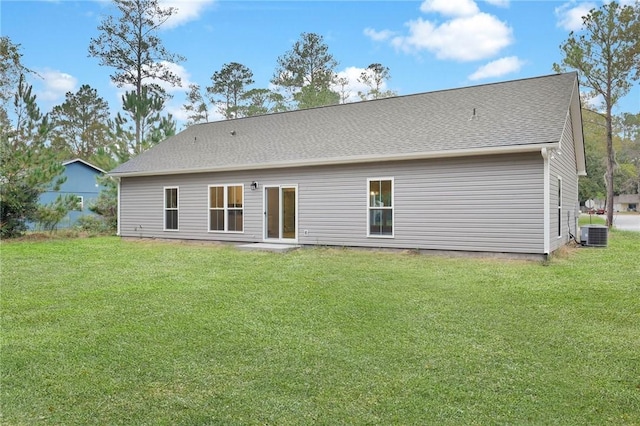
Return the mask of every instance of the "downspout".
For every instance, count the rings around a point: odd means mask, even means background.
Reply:
[[[549,161],[550,153],[547,148],[541,148],[541,154],[543,158],[543,197],[543,230],[544,234],[543,238],[544,244],[544,254],[549,257],[550,251],[550,240],[549,236],[550,228],[550,215],[549,211],[550,207],[550,174]]]
[[[580,232],[579,225],[579,218],[581,214],[579,196],[578,194],[578,198],[574,212],[574,236],[579,236]],[[579,195],[579,177],[577,174],[576,179],[576,184],[577,192]]]
[[[116,235],[119,236],[121,235],[121,219],[120,221],[121,215],[121,178],[117,177],[116,176],[117,184],[117,230]]]

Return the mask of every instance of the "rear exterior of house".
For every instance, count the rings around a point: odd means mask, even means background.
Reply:
[[[193,126],[111,172],[119,181],[119,232],[120,236],[239,242],[267,242],[309,245],[548,255],[577,234],[578,199],[577,176],[584,173],[584,153],[576,74],[562,74],[546,77],[256,117]]]

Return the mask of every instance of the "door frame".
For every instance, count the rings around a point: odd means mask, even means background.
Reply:
[[[262,233],[264,242],[281,243],[297,243],[298,239],[298,215],[299,210],[298,206],[299,202],[298,189],[298,184],[264,184],[263,188],[263,220]],[[294,238],[283,238],[284,223],[283,210],[284,206],[283,202],[284,198],[282,195],[283,193],[283,189],[293,189],[295,195],[294,234],[295,234]],[[278,198],[279,204],[278,208],[279,218],[278,217],[279,222],[278,226],[279,230],[279,234],[278,238],[269,238],[268,234],[267,189],[278,188]]]

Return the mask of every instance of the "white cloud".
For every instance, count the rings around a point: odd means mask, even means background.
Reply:
[[[181,65],[164,61],[160,62],[167,67],[170,71],[181,78],[181,85],[175,87],[165,82],[154,80],[149,81],[157,84],[161,87],[165,89],[168,93],[185,91],[192,82],[190,80],[190,75],[186,69]]]
[[[484,0],[488,3],[492,5],[500,7],[505,7],[503,8],[509,7],[510,0]]]
[[[164,8],[171,7],[176,8],[176,13],[169,18],[162,28],[174,28],[191,21],[197,20],[205,10],[216,2],[216,0],[159,0],[159,5]]]
[[[178,123],[187,122],[189,119],[187,111],[184,110],[182,106],[179,102],[172,101],[165,105],[164,113],[170,113],[173,117]]]
[[[474,61],[489,58],[498,54],[505,47],[513,43],[513,31],[511,27],[493,15],[481,12],[475,0],[424,0],[419,9],[425,13],[444,15],[445,20],[417,18],[404,24],[409,29],[406,34],[399,35],[391,30],[378,30],[367,28],[363,32],[374,41],[388,42],[397,49],[409,53],[418,53],[422,51],[432,52],[439,59],[445,59],[461,61]],[[494,5],[507,6],[509,0],[485,0]]]
[[[344,90],[347,97],[344,103],[360,101],[360,98],[357,92],[366,90],[366,86],[357,80],[365,69],[356,67],[348,67],[338,73],[338,79],[346,79],[348,82],[344,89],[339,85],[334,86],[333,90],[339,93]]]
[[[588,15],[590,10],[596,7],[596,4],[591,2],[582,2],[578,3],[574,0],[573,0],[555,8],[555,12],[557,19],[557,26],[563,28],[568,31],[577,31],[581,29],[583,21],[582,17]]]
[[[389,39],[395,34],[393,31],[387,30],[377,31],[373,29],[369,28],[365,28],[363,32],[366,36],[370,37],[372,40],[377,41],[384,41]]]
[[[569,31],[579,31],[582,27],[583,21],[583,17],[588,15],[591,10],[598,8],[599,4],[594,2],[584,2],[577,0],[571,0],[554,9],[557,20],[557,26]],[[639,0],[619,0],[618,2],[620,6],[634,5]],[[614,0],[603,0],[603,3],[607,4]]]
[[[461,61],[471,61],[484,59],[498,54],[500,50],[513,42],[512,29],[494,16],[486,13],[479,13],[472,16],[457,18],[445,22],[439,25],[419,18],[408,23],[409,35],[392,38],[392,43],[395,47],[409,53],[424,50],[432,51],[438,59],[451,59]]]
[[[515,56],[508,57],[505,57],[488,63],[478,68],[473,74],[469,76],[469,79],[473,81],[478,80],[495,77],[499,77],[510,73],[519,71],[524,64],[524,62]]]
[[[362,100],[358,94],[358,92],[368,92],[370,88],[365,84],[358,81],[358,80],[363,72],[368,72],[371,76],[371,71],[365,68],[353,67],[348,67],[337,73],[339,79],[346,79],[348,83],[343,89],[341,85],[334,85],[331,89],[342,95],[342,91],[344,91],[344,95],[346,95],[346,99],[344,99],[344,103],[356,102]],[[383,80],[380,90],[384,91],[388,90],[387,82]]]
[[[425,13],[435,12],[447,16],[471,16],[480,13],[476,3],[472,0],[426,0],[420,5],[420,10]]]
[[[78,79],[69,74],[56,70],[46,69],[42,71],[38,71],[38,73],[42,78],[42,88],[37,91],[37,95],[40,100],[53,102],[62,100],[67,92],[71,92],[75,90],[78,82]]]
[[[586,91],[582,91],[580,95],[582,103],[588,107],[586,108],[596,111],[605,112],[605,104],[603,95],[592,92]]]

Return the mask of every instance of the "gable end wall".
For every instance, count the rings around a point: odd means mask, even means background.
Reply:
[[[549,214],[550,220],[549,235],[550,249],[551,253],[569,242],[570,238],[569,234],[578,237],[577,222],[579,215],[578,184],[578,175],[576,169],[576,157],[574,141],[572,120],[575,119],[569,111],[558,150],[549,160],[550,180],[550,210]],[[557,212],[558,198],[558,176],[562,182],[562,202],[561,237],[558,236],[558,216]]]

